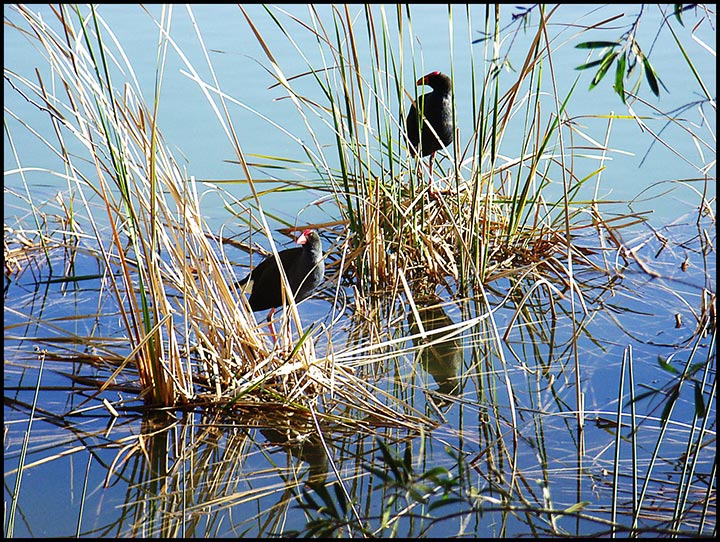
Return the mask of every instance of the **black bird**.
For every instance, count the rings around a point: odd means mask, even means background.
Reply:
[[[323,280],[325,267],[321,238],[315,230],[306,229],[296,241],[299,246],[286,249],[278,252],[281,264],[286,275],[296,303],[298,303],[311,295]],[[284,304],[283,289],[279,268],[275,257],[272,253],[256,267],[243,279],[237,283],[245,293],[250,293],[249,304],[253,311],[270,310],[267,317],[269,323],[276,308]]]
[[[452,110],[452,81],[448,76],[438,71],[434,71],[418,79],[417,85],[429,85],[433,90],[419,97],[416,103],[412,104],[406,119],[406,132],[410,145],[410,149],[413,155],[423,157],[430,155],[430,181],[432,185],[432,166],[435,152],[444,148],[452,142],[454,138]],[[419,119],[418,110],[422,112],[423,119]]]

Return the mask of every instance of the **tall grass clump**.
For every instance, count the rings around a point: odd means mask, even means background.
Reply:
[[[37,82],[6,69],[6,79],[51,120],[58,142],[40,141],[61,164],[60,171],[47,169],[45,173],[65,179],[73,227],[82,231],[83,249],[98,261],[102,270],[100,299],[111,296],[119,312],[97,315],[121,323],[119,333],[128,343],[91,336],[73,336],[72,342],[81,346],[77,361],[87,360],[84,349],[91,345],[103,354],[90,360],[104,369],[97,394],[114,389],[135,389],[137,397],[115,404],[124,408],[138,398],[147,406],[222,406],[231,410],[245,404],[281,404],[309,415],[308,409],[344,412],[347,420],[373,412],[377,418],[415,427],[429,421],[399,404],[407,419],[385,404],[349,369],[335,364],[329,330],[322,325],[303,326],[285,278],[282,286],[289,302],[280,319],[278,338],[271,337],[264,322],[257,322],[238,286],[234,265],[227,259],[224,241],[207,224],[200,202],[211,192],[248,227],[250,240],[260,235],[269,241],[271,253],[278,253],[262,202],[266,191],[255,182],[228,110],[239,102],[221,91],[217,80],[204,81],[170,34],[173,8],[164,8],[157,24],[159,35],[155,85],[148,108],[133,70],[116,37],[95,8],[85,11],[75,5],[51,8],[61,31],[22,5],[15,7],[30,31],[18,27],[47,59],[52,82],[38,69]],[[198,84],[216,115],[217,122],[230,141],[253,197],[240,201],[216,185],[196,182],[177,162],[165,142],[157,122],[165,63],[170,50],[176,52],[190,78]],[[316,340],[323,339],[325,355],[315,354]],[[210,75],[214,78],[213,67],[204,49]],[[52,280],[74,281],[72,274]],[[23,167],[5,174],[24,174]]]
[[[40,140],[62,167],[45,173],[66,180],[72,222],[105,270],[101,277],[102,295],[111,294],[118,308],[117,320],[127,341],[127,350],[116,350],[105,358],[112,367],[99,391],[136,379],[138,395],[147,405],[176,406],[206,401],[225,403],[263,388],[267,398],[293,401],[314,385],[293,381],[293,374],[308,375],[307,366],[315,360],[311,340],[296,341],[285,331],[274,344],[267,340],[234,284],[236,279],[220,245],[207,224],[200,206],[201,194],[197,184],[177,163],[164,141],[157,120],[165,59],[172,40],[168,32],[173,13],[169,7],[160,22],[154,101],[147,107],[132,68],[115,36],[92,5],[87,11],[68,5],[52,8],[60,31],[24,6],[14,6],[28,27],[20,29],[48,61],[47,70],[37,70],[35,80],[5,69],[5,77],[21,95],[47,114],[57,136],[57,142]],[[92,335],[79,343],[95,344]],[[24,175],[22,166],[10,174]],[[271,237],[266,223],[263,232]]]
[[[447,8],[448,35],[456,36],[455,28],[467,29],[467,40],[460,45],[451,40],[449,67],[427,66],[413,39],[413,12],[410,6],[398,6],[390,14],[384,6],[309,6],[306,20],[282,8],[265,8],[270,19],[293,46],[294,33],[309,33],[318,51],[295,49],[307,68],[301,73],[287,73],[273,53],[272,41],[261,34],[246,10],[242,10],[270,64],[268,69],[287,93],[311,136],[303,147],[318,176],[326,182],[347,225],[350,247],[342,274],[356,284],[355,308],[384,339],[370,339],[371,345],[353,344],[334,358],[369,368],[376,359],[397,359],[404,351],[397,345],[409,336],[397,337],[386,331],[388,321],[410,318],[419,331],[411,339],[440,340],[469,330],[473,337],[491,339],[493,355],[482,355],[478,374],[504,374],[505,340],[517,328],[522,335],[551,336],[557,322],[556,305],[569,299],[569,307],[561,309],[571,318],[572,337],[577,337],[590,313],[585,291],[613,280],[617,273],[611,262],[603,267],[589,257],[593,251],[602,252],[605,234],[643,220],[633,214],[606,220],[599,213],[602,202],[581,197],[588,181],[599,182],[602,162],[611,150],[586,136],[567,111],[575,85],[561,95],[553,77],[553,48],[546,29],[558,8],[537,8],[538,21],[520,67],[505,80],[501,53],[500,6],[486,8],[480,25],[486,38],[478,48],[472,37],[478,26],[469,9]],[[409,105],[422,90],[406,84],[437,68],[453,77],[455,47],[470,47],[470,80],[454,78],[455,96],[463,86],[470,89],[471,111],[459,111],[454,101],[455,136],[453,145],[439,153],[434,182],[439,197],[430,197],[427,162],[414,160],[408,151],[404,125]],[[438,286],[464,306],[462,323],[428,334],[422,325],[421,307]],[[516,326],[501,332],[493,321],[495,312],[507,304],[513,307]],[[502,388],[478,379],[478,394],[493,403]],[[591,141],[588,162],[575,155],[575,138]],[[471,133],[460,134],[458,119],[471,116]],[[488,285],[496,284],[497,304],[489,305]],[[326,141],[318,137],[317,123],[331,134]],[[382,308],[374,309],[373,295],[384,299]],[[569,347],[580,367],[574,338]],[[507,133],[521,135],[507,146]],[[516,155],[507,157],[502,149],[510,148]],[[528,331],[522,322],[533,322]]]
[[[524,61],[509,83],[502,78],[503,60],[499,55],[500,7],[486,7],[484,25],[485,40],[479,48],[470,37],[477,25],[468,9],[448,8],[449,33],[453,36],[455,25],[468,25],[468,42],[450,46],[471,48],[470,80],[454,80],[455,92],[463,85],[471,89],[472,111],[455,111],[455,142],[439,154],[439,198],[429,198],[428,162],[413,159],[407,149],[404,122],[410,104],[422,89],[406,84],[438,66],[427,67],[414,44],[411,7],[398,6],[390,13],[384,7],[310,6],[308,23],[278,8],[266,10],[283,35],[309,31],[319,47],[315,55],[297,49],[308,66],[304,74],[285,73],[273,55],[271,43],[256,31],[278,81],[284,86],[303,119],[316,119],[333,133],[333,142],[315,141],[316,147],[308,145],[307,155],[321,177],[330,185],[351,234],[352,250],[347,265],[363,293],[393,287],[400,272],[412,279],[440,284],[469,293],[481,290],[482,284],[513,276],[556,276],[561,283],[573,283],[572,262],[587,264],[585,255],[573,240],[599,225],[610,229],[630,225],[640,219],[630,216],[612,224],[599,215],[600,202],[580,198],[585,184],[599,177],[600,167],[580,171],[570,142],[584,135],[565,110],[575,87],[562,96],[554,85],[552,51],[545,29],[558,7],[539,10],[540,21]],[[518,156],[506,157],[500,151],[512,123],[522,125],[522,139],[512,142]],[[317,83],[320,99],[292,86],[309,79]],[[470,134],[459,134],[458,115],[472,120]],[[591,149],[600,159],[610,150],[597,143]]]

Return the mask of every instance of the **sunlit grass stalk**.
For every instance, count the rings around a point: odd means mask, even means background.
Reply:
[[[501,136],[498,125],[500,93],[500,80],[498,73],[500,69],[498,54],[500,49],[500,12],[497,4],[492,12],[488,4],[485,11],[484,34],[493,38],[484,40],[482,58],[491,58],[491,64],[487,71],[478,74],[473,61],[472,68],[473,88],[479,88],[475,82],[478,77],[482,75],[481,93],[473,92],[473,128],[477,138],[472,139],[472,162],[469,221],[470,240],[469,261],[473,266],[467,270],[474,269],[478,281],[482,283],[486,278],[490,247],[487,240],[491,238],[489,213],[482,211],[492,209],[494,205],[493,175],[485,173],[486,162],[491,169],[495,163]],[[460,285],[461,291],[468,292],[474,285],[474,280],[466,278],[468,273],[464,273]],[[492,45],[492,53],[487,49]],[[489,29],[492,21],[492,33]]]
[[[27,426],[23,436],[23,441],[20,450],[14,488],[11,495],[11,501],[8,516],[7,526],[5,530],[5,535],[11,539],[14,535],[15,519],[25,466],[26,458],[29,445],[33,422],[35,419],[38,397],[40,392],[45,361],[45,353],[41,353],[39,357],[40,363],[35,388],[32,405],[29,414]]]
[[[637,502],[637,507],[633,515],[633,527],[636,528],[640,520],[640,515],[644,508],[645,498],[649,487],[653,480],[653,471],[656,463],[660,456],[660,451],[670,424],[674,409],[682,388],[687,382],[685,376],[692,365],[693,356],[691,354],[686,362],[683,374],[672,387],[668,396],[659,422],[660,426],[658,435],[655,446],[650,456],[648,465]],[[685,498],[685,493],[681,488],[677,492],[676,504]],[[689,446],[691,445],[692,437],[690,437]],[[677,516],[673,521],[677,521]],[[690,434],[694,433],[694,429]]]
[[[687,459],[683,462],[675,506],[673,528],[680,530],[684,513],[691,490],[699,457],[699,451],[704,443],[710,421],[707,412],[707,405],[715,403],[716,393],[716,379],[712,373],[711,367],[715,352],[716,327],[714,325],[710,331],[710,345],[706,360],[700,363],[706,368],[702,373],[702,379],[695,382],[695,405],[694,414],[688,434],[686,447],[684,455]],[[680,382],[686,381],[685,377],[690,371],[705,333],[699,332],[686,363],[684,372],[680,378]],[[705,401],[704,392],[707,385],[711,386],[708,401]],[[702,417],[702,423],[698,419]]]
[[[630,444],[631,448],[631,487],[632,509],[633,516],[637,513],[637,508],[639,505],[639,482],[638,478],[639,470],[639,444],[638,439],[639,419],[637,415],[635,388],[635,371],[632,347],[627,347],[628,358],[627,369],[628,367],[629,409]],[[622,430],[622,426],[618,426],[618,432]]]
[[[106,48],[104,43],[95,8],[91,6],[91,20],[94,26],[96,43],[98,54],[94,54],[94,45],[78,6],[74,6],[94,69],[100,92],[92,97],[97,109],[98,117],[110,156],[112,164],[112,170],[108,172],[116,184],[122,197],[121,207],[125,212],[124,224],[133,246],[134,252],[138,260],[138,299],[133,295],[128,296],[131,306],[139,299],[143,330],[136,328],[139,337],[151,332],[157,317],[150,308],[153,304],[148,300],[150,293],[146,289],[146,281],[149,277],[145,272],[153,272],[145,265],[151,265],[155,244],[154,225],[154,213],[152,213],[149,239],[141,238],[137,210],[134,205],[127,166],[126,149],[118,131],[122,124],[119,119],[113,85],[105,52]],[[143,387],[149,393],[146,400],[153,404],[171,404],[174,400],[174,393],[163,373],[159,336],[155,334],[146,341],[147,348],[138,354],[137,362],[140,377],[144,380]],[[135,292],[127,266],[123,264],[126,293]],[[154,179],[150,178],[150,198],[154,201],[155,193]],[[121,246],[117,231],[114,232],[117,248]],[[118,256],[124,258],[123,250],[118,250]],[[106,205],[109,210],[112,206],[107,198]],[[131,310],[132,317],[136,314],[135,306]],[[69,29],[68,21],[63,21],[66,29]],[[109,198],[109,193],[103,190],[103,195]],[[109,220],[114,223],[112,214]],[[141,256],[146,264],[141,263]]]
[[[482,263],[485,259],[483,255],[487,252],[487,244],[481,241],[486,237],[481,228],[482,220],[478,214],[479,208],[483,158],[483,143],[485,139],[485,128],[488,117],[485,110],[487,101],[486,94],[488,79],[483,76],[480,82],[476,63],[472,37],[473,26],[470,14],[470,6],[466,6],[466,13],[468,34],[467,38],[470,60],[470,79],[473,90],[471,98],[472,110],[472,131],[479,136],[472,139],[467,148],[472,166],[471,180],[471,195],[467,221],[469,230],[477,233],[470,237],[467,251],[462,251],[458,267],[459,271],[459,289],[463,292],[469,291],[469,286],[466,276],[469,271],[473,269],[483,280]],[[485,9],[485,32],[487,35],[491,19],[489,14],[490,4]],[[490,40],[486,40],[483,45],[482,57],[487,59],[487,47]],[[456,171],[456,183],[460,182],[460,174]],[[456,184],[456,193],[460,192]],[[475,90],[481,88],[480,94]]]
[[[89,455],[87,459],[87,465],[85,470],[85,474],[83,478],[83,485],[79,501],[80,502],[76,532],[76,537],[80,539],[82,531],[81,528],[84,515],[88,486],[90,477],[91,467],[93,460],[93,456]]]
[[[620,453],[624,423],[623,418],[623,413],[625,380],[627,367],[633,363],[632,356],[632,350],[630,346],[624,350],[619,376],[620,378],[618,387],[617,402],[616,428],[614,450],[613,476],[610,520],[614,526],[617,522],[617,513],[620,502],[618,496],[620,488],[619,480],[621,468]],[[631,432],[636,432],[631,422]],[[633,481],[636,477],[633,472]]]

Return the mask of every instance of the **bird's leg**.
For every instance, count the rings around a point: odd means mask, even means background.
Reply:
[[[430,154],[429,175],[429,185],[428,192],[430,197],[437,198],[438,195],[434,188],[433,183],[433,168],[435,152]]]
[[[272,308],[269,312],[267,316],[267,321],[269,324],[270,329],[273,340],[273,344],[277,344],[277,338],[272,320],[272,317],[276,309]]]
[[[430,153],[429,174],[429,185],[432,190],[433,182],[433,169],[435,152]]]

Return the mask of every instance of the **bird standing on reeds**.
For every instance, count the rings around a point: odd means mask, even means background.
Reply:
[[[450,144],[454,138],[454,125],[452,115],[452,81],[448,76],[438,71],[434,71],[418,79],[417,85],[429,85],[433,90],[418,97],[417,102],[412,104],[406,119],[406,131],[411,151],[414,156],[424,157],[430,155],[430,189],[432,193],[432,167],[435,153]]]

